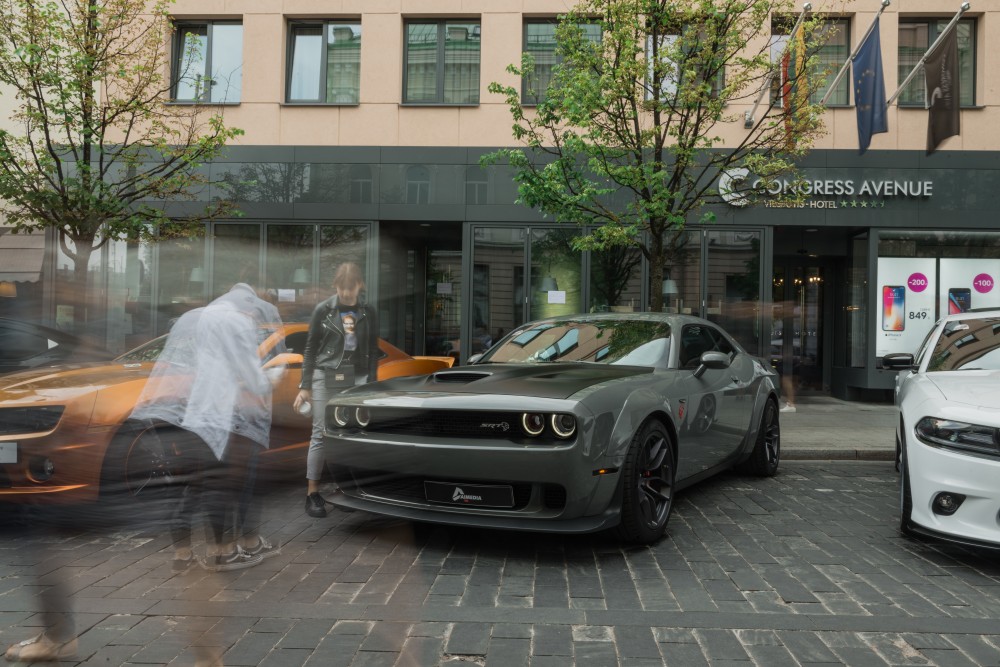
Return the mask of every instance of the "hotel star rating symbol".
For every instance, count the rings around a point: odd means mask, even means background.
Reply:
[[[885,201],[851,200],[841,200],[839,203],[839,208],[885,208]]]

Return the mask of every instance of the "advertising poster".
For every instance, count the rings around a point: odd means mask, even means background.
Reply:
[[[892,353],[915,353],[935,321],[937,286],[935,280],[935,259],[911,258],[878,258],[877,308],[873,314],[876,326],[876,357]]]
[[[941,316],[963,312],[976,308],[1000,307],[1000,292],[995,284],[1000,275],[1000,259],[966,259],[944,258],[940,260],[939,293],[939,312]]]

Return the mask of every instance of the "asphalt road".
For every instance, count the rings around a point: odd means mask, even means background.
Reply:
[[[0,639],[5,645],[29,637],[39,624],[37,592],[56,575],[66,579],[74,591],[82,665],[191,665],[198,645],[220,646],[226,665],[503,665],[819,665],[1000,665],[1000,558],[997,554],[902,538],[897,531],[896,475],[889,461],[787,461],[773,480],[724,475],[679,494],[667,537],[651,548],[624,548],[604,537],[559,537],[476,530],[448,529],[334,511],[324,520],[304,515],[300,485],[273,487],[267,496],[264,533],[283,543],[282,554],[248,570],[211,575],[199,569],[177,576],[170,571],[171,543],[166,531],[136,525],[112,530],[75,528],[62,537],[28,535],[5,509],[0,527]],[[32,575],[42,539],[49,546],[40,582]]]

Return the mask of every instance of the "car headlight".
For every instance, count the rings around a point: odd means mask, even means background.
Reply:
[[[370,413],[368,409],[364,407],[358,407],[355,411],[355,419],[358,425],[363,428],[369,425],[370,419]]]
[[[537,413],[524,413],[522,416],[522,426],[525,432],[531,436],[538,436],[543,432],[545,425],[545,420],[544,415]]]
[[[550,421],[553,430],[558,437],[566,439],[572,437],[576,430],[576,418],[571,414],[561,413],[552,415]]]
[[[1000,456],[1000,439],[997,428],[944,419],[929,417],[925,417],[918,422],[915,428],[915,432],[918,439],[928,444],[996,456]]]
[[[347,408],[343,406],[335,406],[333,413],[333,422],[339,427],[343,428],[347,426],[349,422],[349,413]]]
[[[64,411],[64,406],[39,406],[37,407],[20,407],[0,408],[0,435],[13,435],[44,432],[54,429]]]

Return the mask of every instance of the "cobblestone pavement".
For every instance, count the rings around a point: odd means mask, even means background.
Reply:
[[[896,476],[890,462],[786,462],[776,479],[723,475],[679,494],[666,538],[652,548],[625,548],[602,537],[558,537],[425,526],[334,510],[327,519],[309,519],[302,510],[299,485],[274,488],[267,500],[265,533],[284,544],[281,555],[250,569],[212,576],[200,570],[173,575],[169,536],[144,530],[89,531],[55,542],[45,569],[68,578],[75,593],[82,665],[191,665],[196,646],[220,646],[226,665],[501,665],[820,665],[1000,665],[1000,560],[993,553],[901,538],[896,528]],[[13,525],[0,527],[0,639],[6,644],[26,638],[38,624],[36,592],[30,540]]]

